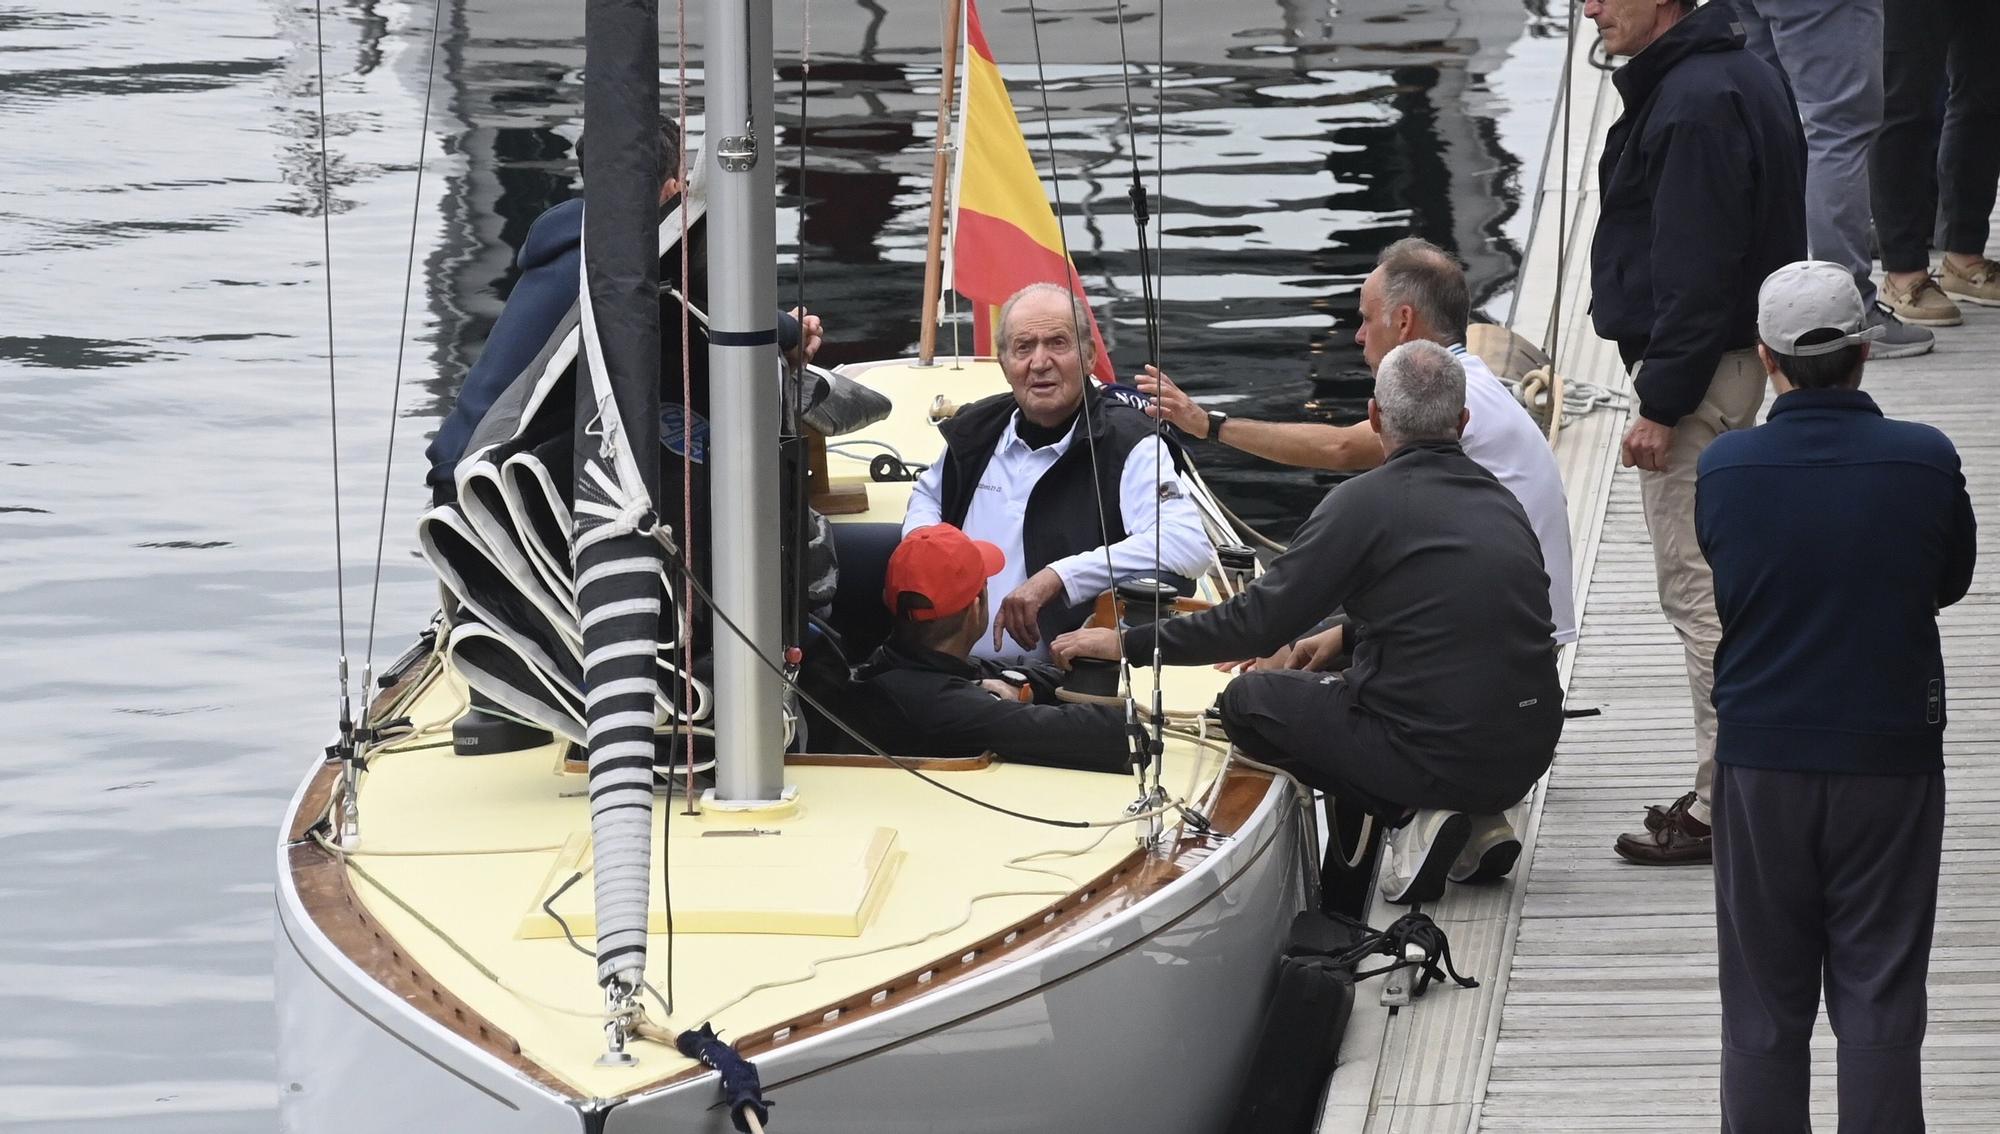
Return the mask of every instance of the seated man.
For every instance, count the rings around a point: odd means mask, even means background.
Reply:
[[[1471,301],[1463,269],[1443,250],[1420,238],[1405,238],[1386,247],[1361,289],[1356,340],[1372,373],[1378,370],[1386,353],[1402,343],[1427,339],[1450,349],[1465,370],[1465,403],[1470,417],[1460,441],[1465,454],[1493,474],[1520,502],[1538,539],[1548,576],[1555,641],[1566,644],[1577,639],[1569,519],[1560,471],[1550,446],[1524,407],[1478,357],[1464,350]],[[1383,462],[1382,448],[1366,421],[1342,428],[1318,422],[1264,422],[1204,410],[1158,369],[1136,380],[1142,392],[1158,394],[1161,415],[1187,435],[1219,442],[1280,463],[1339,471],[1371,469]],[[1343,652],[1335,639],[1330,655],[1322,648],[1309,656],[1331,656]]]
[[[515,260],[520,274],[476,361],[463,378],[454,407],[441,423],[425,453],[430,465],[426,477],[436,505],[457,499],[456,469],[479,423],[511,383],[533,362],[579,298],[579,269],[583,238],[583,199],[573,197],[544,211],[531,225]],[[822,339],[820,318],[797,311],[778,315],[779,348],[795,366],[810,362]],[[660,130],[664,169],[677,170],[682,140],[674,119],[663,115]],[[677,351],[663,351],[662,400],[678,403],[682,394]],[[696,226],[691,267],[697,301],[705,295],[705,263],[700,251],[701,228]],[[659,189],[662,213],[671,209],[683,186],[671,171]],[[678,284],[677,274],[670,278],[663,271],[663,282]],[[581,162],[583,141],[579,139],[576,151]],[[698,363],[695,370],[705,378],[705,366]],[[670,330],[678,336],[678,318]]]
[[[1110,706],[1056,702],[1053,692],[1061,673],[1048,664],[1023,663],[1010,668],[969,654],[989,623],[986,581],[1005,570],[1001,551],[991,543],[975,541],[948,524],[918,528],[903,539],[888,562],[884,598],[895,616],[890,639],[853,673],[861,710],[849,719],[870,740],[889,753],[925,757],[973,757],[989,751],[1007,760],[1102,771],[1126,771],[1133,761],[1121,711]]]
[[[903,527],[905,533],[943,521],[999,546],[1007,558],[997,585],[1003,595],[990,628],[972,647],[977,656],[998,658],[1047,657],[1047,640],[1084,622],[1098,596],[1121,579],[1141,574],[1198,577],[1206,571],[1214,554],[1199,515],[1146,414],[1105,397],[1085,376],[1093,363],[1087,320],[1079,302],[1062,286],[1043,283],[1022,288],[1001,307],[997,343],[1011,392],[967,405],[941,426],[947,447],[915,485]]]
[[[1434,901],[1472,832],[1471,815],[1491,815],[1518,801],[1549,766],[1562,725],[1562,693],[1540,549],[1519,501],[1459,447],[1459,433],[1466,420],[1463,369],[1445,347],[1422,341],[1397,346],[1382,362],[1367,413],[1387,457],[1381,467],[1334,487],[1299,530],[1289,547],[1245,593],[1207,611],[1118,631],[1091,628],[1065,635],[1053,645],[1059,663],[1082,657],[1151,659],[1156,644],[1164,663],[1185,665],[1261,656],[1340,608],[1354,661],[1342,674],[1261,669],[1235,678],[1221,696],[1222,721],[1235,747],[1313,787],[1356,802],[1393,825],[1416,813],[1394,845],[1382,892],[1392,902]]]

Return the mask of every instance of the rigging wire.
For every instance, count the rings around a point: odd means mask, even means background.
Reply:
[[[410,297],[413,284],[424,169],[440,32],[443,0],[436,0],[434,7],[410,221],[409,250],[406,259],[406,276],[403,291],[383,482],[374,561],[364,663],[363,695],[367,696],[371,678],[387,520],[395,455],[395,441],[400,410],[400,397],[406,347]]]
[[[687,433],[682,445],[682,488],[681,569],[685,578],[692,579],[694,561],[692,475],[693,410],[690,333],[691,276],[689,242],[692,195],[687,172],[687,121],[688,115],[686,29],[686,0],[677,0],[676,46],[677,52],[676,91],[678,144],[676,162],[679,190],[682,198],[679,252],[681,293],[680,312],[680,344],[683,400],[683,426]],[[681,618],[679,630],[683,664],[681,685],[682,711],[692,725],[696,700],[693,679],[695,661],[693,602],[678,602]],[[694,735],[691,729],[683,742],[686,762],[684,805],[687,814],[696,814],[694,779]],[[671,559],[675,550],[666,548],[665,555]]]
[[[1567,267],[1568,216],[1568,200],[1571,189],[1571,162],[1570,157],[1572,92],[1572,75],[1577,24],[1577,4],[1570,0],[1561,81],[1562,93],[1561,124],[1562,136],[1560,141],[1562,181],[1558,191],[1557,272],[1548,331],[1547,351],[1552,372],[1558,365],[1563,292]],[[1561,415],[1562,408],[1559,404],[1551,407],[1552,414]]]
[[[1070,293],[1069,314],[1080,367],[1084,356],[1085,328],[1076,316],[1076,308],[1081,302],[1082,284],[1070,252],[1063,216],[1060,172],[1057,160],[1044,59],[1039,33],[1040,18],[1036,0],[1029,0],[1028,5],[1037,71],[1037,87],[1040,99],[1054,204],[1053,213],[1060,239],[1066,288]],[[1080,403],[1083,429],[1089,453],[1099,532],[1104,554],[1107,586],[1115,589],[1117,576],[1111,550],[1100,464],[1090,406],[1089,389],[1087,385]],[[1129,692],[1125,700],[1129,724],[1135,705],[1129,696],[1131,664],[1121,648],[1118,662],[1122,683]],[[1086,384],[1094,380],[1087,371],[1081,378]],[[1143,796],[1147,794],[1142,771],[1140,785]]]
[[[319,167],[318,185],[322,226],[327,332],[327,360],[336,571],[336,594],[339,652],[340,722],[343,735],[351,730],[345,608],[344,551],[342,537],[340,463],[330,228],[331,211],[327,148],[327,126],[322,3],[315,0],[314,11],[318,103],[317,124]]]

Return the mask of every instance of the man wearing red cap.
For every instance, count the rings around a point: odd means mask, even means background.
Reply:
[[[970,654],[991,621],[986,582],[1005,568],[1005,557],[995,544],[971,539],[953,525],[937,524],[915,529],[905,536],[887,562],[884,600],[895,617],[890,637],[854,674],[861,709],[846,722],[888,753],[927,757],[973,757],[989,751],[1006,760],[1102,771],[1126,771],[1131,759],[1121,711],[1107,706],[1059,702],[1053,694],[1061,672],[1047,664],[1019,663],[1009,666]]]

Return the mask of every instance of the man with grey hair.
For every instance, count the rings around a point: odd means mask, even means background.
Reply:
[[[1437,899],[1471,831],[1471,816],[1495,814],[1519,800],[1548,767],[1562,726],[1561,702],[1546,576],[1534,531],[1515,496],[1461,450],[1458,437],[1466,421],[1464,370],[1450,351],[1435,343],[1416,340],[1389,351],[1379,370],[1368,422],[1384,453],[1382,466],[1334,487],[1298,531],[1287,550],[1241,595],[1207,611],[1119,631],[1086,628],[1057,638],[1053,652],[1060,664],[1077,657],[1152,659],[1155,648],[1167,664],[1189,665],[1265,656],[1337,612],[1354,660],[1345,671],[1259,670],[1236,677],[1221,696],[1221,719],[1236,748],[1402,828],[1381,886],[1390,901],[1417,902]]]
[[[1386,354],[1403,343],[1428,340],[1449,349],[1465,370],[1465,406],[1470,415],[1461,440],[1465,454],[1494,474],[1518,499],[1536,533],[1549,576],[1551,611],[1558,643],[1577,639],[1569,514],[1559,467],[1539,428],[1511,392],[1465,344],[1471,303],[1465,272],[1445,250],[1421,238],[1408,237],[1385,247],[1359,292],[1359,323],[1354,336],[1372,373],[1378,371]],[[1345,427],[1316,422],[1266,422],[1204,408],[1155,367],[1135,380],[1143,393],[1157,393],[1157,413],[1189,436],[1224,444],[1286,465],[1344,471],[1374,468],[1382,462],[1382,448],[1366,421]],[[1325,651],[1294,653],[1299,665],[1320,659]]]
[[[1006,564],[990,583],[997,600],[972,656],[1001,659],[1046,659],[1049,638],[1083,624],[1099,594],[1126,578],[1142,575],[1190,581],[1204,573],[1215,554],[1198,511],[1176,471],[1178,457],[1145,414],[1104,395],[1087,376],[1093,361],[1089,319],[1075,294],[1058,284],[1038,283],[1023,288],[1001,306],[997,350],[1011,390],[963,407],[940,427],[946,450],[919,478],[908,505],[903,533],[942,522],[1001,548]]]

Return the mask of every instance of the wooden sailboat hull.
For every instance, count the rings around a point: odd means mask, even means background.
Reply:
[[[1251,1057],[1287,926],[1306,900],[1311,834],[1290,783],[1272,780],[1234,835],[1145,898],[1087,927],[950,981],[947,986],[752,1053],[777,1108],[772,1128],[835,1132],[1081,1130],[1203,1133],[1224,1128]],[[352,959],[353,943],[332,941],[311,912],[291,848],[282,848],[279,869],[277,974],[282,1129],[300,1134],[365,1130],[716,1132],[729,1129],[710,1075],[629,1096],[600,1114],[439,1022],[419,994],[394,991]],[[394,965],[395,957],[373,957],[368,970]]]

